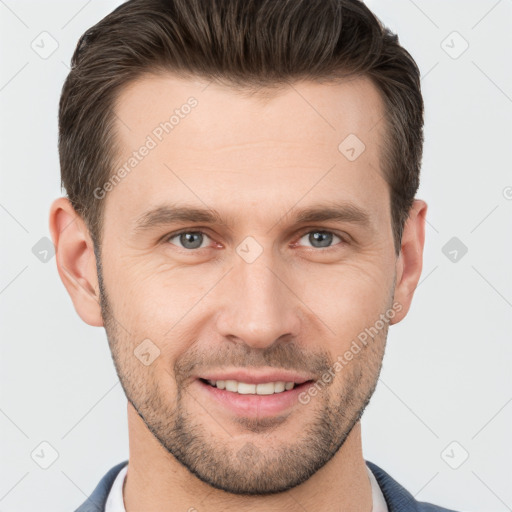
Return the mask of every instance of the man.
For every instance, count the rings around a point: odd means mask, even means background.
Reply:
[[[61,173],[67,196],[56,200],[50,210],[50,227],[57,253],[58,271],[80,317],[89,325],[105,327],[115,367],[128,400],[129,460],[112,467],[78,511],[337,511],[378,512],[447,510],[417,501],[385,471],[362,457],[360,420],[378,381],[389,327],[405,318],[421,273],[426,203],[416,198],[423,142],[423,105],[418,67],[394,36],[358,0],[130,0],[85,33],[79,41],[62,94],[59,114]]]

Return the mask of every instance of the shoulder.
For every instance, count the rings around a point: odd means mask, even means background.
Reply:
[[[115,479],[119,472],[128,464],[128,460],[126,460],[113,467],[104,475],[91,494],[74,512],[100,512],[104,511],[107,498]]]
[[[448,509],[435,505],[423,502],[418,502],[418,512],[457,512],[452,509]]]
[[[423,502],[419,502],[402,486],[380,467],[369,461],[365,462],[374,475],[384,496],[390,512],[458,512],[451,509],[444,508],[433,504]]]

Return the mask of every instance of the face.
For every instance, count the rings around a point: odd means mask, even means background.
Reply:
[[[238,494],[269,494],[292,488],[310,477],[334,457],[362,415],[378,379],[395,298],[396,260],[392,235],[389,190],[380,166],[383,128],[383,105],[374,85],[362,78],[331,85],[301,82],[266,97],[242,95],[224,87],[193,80],[179,80],[170,76],[147,76],[125,88],[117,101],[118,169],[125,168],[119,179],[105,187],[100,277],[103,318],[118,375],[131,405],[164,449],[200,479],[214,487]],[[258,395],[255,387],[241,385],[238,392],[214,388],[207,379],[265,384],[258,390],[274,394]],[[285,392],[267,383],[289,381],[303,384]]]

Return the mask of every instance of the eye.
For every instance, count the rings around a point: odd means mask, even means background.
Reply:
[[[207,241],[210,237],[205,233],[201,231],[183,231],[166,236],[165,241],[179,247],[190,251],[208,247]],[[307,243],[312,244],[309,246],[318,249],[329,249],[340,243],[342,244],[347,243],[342,237],[332,232],[324,230],[312,230],[303,234],[299,240],[299,242],[305,239]],[[340,242],[335,242],[337,238]],[[300,245],[296,243],[292,246]],[[176,239],[177,243],[172,241]]]
[[[301,237],[299,241],[304,239],[311,244],[311,247],[323,249],[324,248],[328,249],[334,246],[333,245],[333,240],[337,238],[341,243],[345,243],[344,239],[332,232],[323,230],[314,230],[306,233]]]
[[[203,248],[202,245],[206,238],[210,238],[206,234],[200,231],[183,231],[178,233],[173,234],[166,238],[166,241],[184,249],[192,250],[197,249]],[[173,239],[177,239],[181,246],[172,242]]]

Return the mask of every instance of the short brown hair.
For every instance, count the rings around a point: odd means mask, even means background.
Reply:
[[[360,0],[130,0],[120,6],[81,36],[73,56],[71,69],[63,87],[59,109],[59,148],[62,183],[74,208],[87,224],[95,244],[100,245],[103,206],[92,192],[109,180],[116,157],[114,104],[122,88],[143,74],[154,72],[172,72],[182,76],[195,76],[227,83],[237,90],[269,88],[299,80],[324,81],[350,76],[369,77],[377,87],[385,104],[385,142],[383,146],[382,169],[390,190],[391,211],[395,250],[399,254],[403,229],[418,188],[423,145],[423,101],[420,89],[420,74],[414,59],[399,43],[398,37],[385,27]]]

